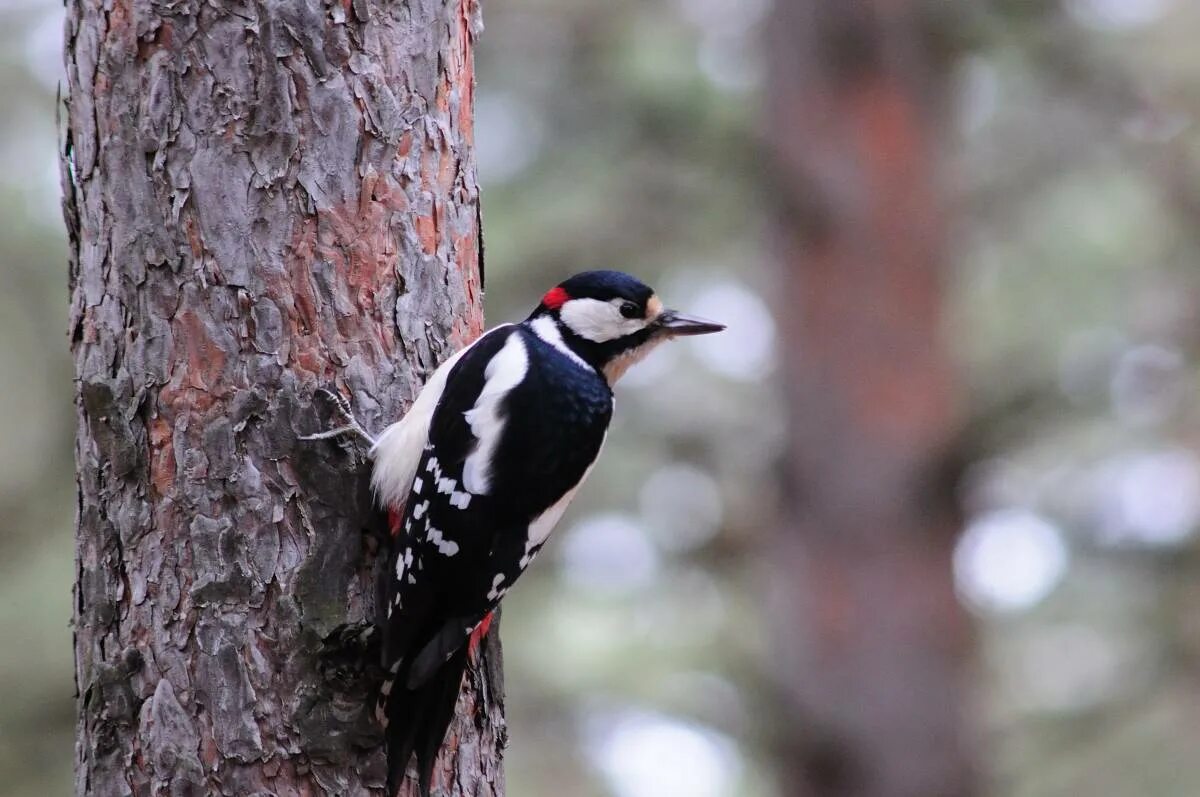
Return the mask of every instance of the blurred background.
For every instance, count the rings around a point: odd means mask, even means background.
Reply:
[[[922,793],[913,783],[943,783],[936,795],[1200,795],[1200,401],[1200,127],[1200,6],[1189,0],[985,0],[871,4],[754,0],[486,0],[477,67],[477,135],[486,228],[488,323],[522,318],[545,287],[582,268],[618,267],[641,275],[675,306],[729,323],[725,334],[664,348],[623,380],[609,448],[543,559],[506,602],[504,633],[510,733],[509,794],[593,797],[696,797]],[[67,289],[54,122],[63,8],[51,0],[0,0],[0,672],[0,795],[69,794],[73,724],[70,613],[73,513],[71,371],[65,341]]]

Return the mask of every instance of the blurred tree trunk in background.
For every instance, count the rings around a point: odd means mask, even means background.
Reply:
[[[66,50],[70,123],[64,149],[65,214],[71,238],[71,344],[76,366],[78,501],[76,601],[77,794],[360,794],[384,781],[383,755],[362,669],[318,667],[322,640],[340,623],[374,617],[375,545],[362,531],[372,514],[359,447],[297,441],[298,435],[328,426],[331,410],[312,401],[316,386],[336,383],[353,393],[360,415],[377,430],[398,416],[433,366],[482,330],[476,172],[473,145],[473,46],[479,23],[475,0],[167,4],[87,1],[69,3]],[[494,648],[464,694],[441,774],[456,795],[501,794],[499,661]]]
[[[973,792],[970,734],[965,724],[970,628],[952,588],[951,551],[957,526],[951,452],[958,427],[955,379],[943,335],[943,226],[935,173],[944,85],[919,2],[780,0],[767,28],[770,68],[767,97],[777,204],[772,236],[785,288],[779,304],[784,338],[790,348],[785,379],[792,416],[785,534],[778,539],[775,561],[785,570],[780,622],[781,678],[792,699],[786,794],[867,797],[945,797]]]

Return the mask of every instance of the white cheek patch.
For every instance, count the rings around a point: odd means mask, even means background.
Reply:
[[[645,318],[626,318],[621,315],[620,307],[624,300],[616,299],[608,302],[590,298],[569,299],[560,309],[560,318],[576,335],[594,342],[604,342],[635,333],[644,328],[648,322]]]

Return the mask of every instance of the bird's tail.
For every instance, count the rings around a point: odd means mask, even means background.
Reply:
[[[415,753],[417,759],[420,796],[429,797],[433,771],[438,753],[454,715],[455,708],[468,658],[467,647],[463,646],[456,652],[427,680],[415,689],[408,688],[407,661],[385,681],[376,708],[384,725],[387,753],[387,797],[395,797],[405,775],[410,758]]]

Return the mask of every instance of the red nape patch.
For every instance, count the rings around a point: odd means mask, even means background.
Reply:
[[[389,530],[392,537],[398,536],[401,530],[402,524],[402,514],[399,510],[388,508],[388,520]]]
[[[561,287],[555,287],[546,292],[542,299],[543,305],[550,309],[555,310],[559,309],[570,298],[566,290]]]
[[[493,620],[493,612],[489,612],[470,634],[468,645],[468,651],[472,659],[477,659],[483,640],[486,636]]]

